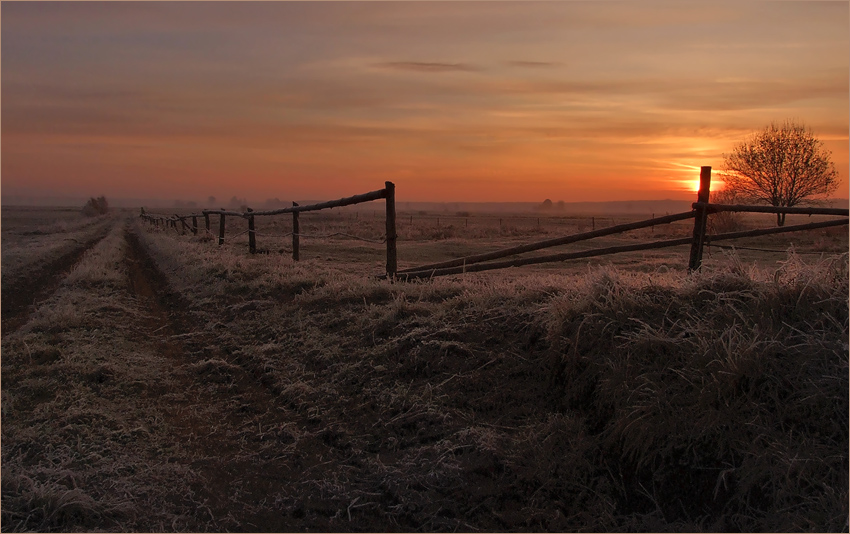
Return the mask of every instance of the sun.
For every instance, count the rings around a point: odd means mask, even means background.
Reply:
[[[690,185],[690,189],[688,189],[692,192],[698,192],[700,188],[700,179],[698,178],[694,180],[691,180]]]

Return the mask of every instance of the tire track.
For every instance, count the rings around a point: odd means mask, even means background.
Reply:
[[[173,434],[173,441],[192,453],[178,460],[186,463],[207,482],[193,489],[216,521],[226,521],[221,526],[230,530],[269,531],[292,531],[292,523],[278,514],[271,514],[257,506],[291,477],[293,472],[283,463],[269,461],[272,456],[279,456],[291,435],[279,430],[291,422],[286,411],[276,408],[276,397],[248,371],[230,361],[218,350],[214,335],[203,331],[181,297],[170,290],[165,276],[160,272],[135,233],[127,230],[127,262],[130,294],[144,303],[149,316],[142,329],[148,333],[147,343],[155,348],[158,355],[170,362],[181,393],[180,399],[162,408],[169,418],[168,425]]]
[[[3,336],[15,331],[25,324],[36,307],[51,296],[59,287],[62,281],[76,266],[82,259],[86,252],[90,250],[106,237],[115,224],[122,224],[120,220],[115,220],[110,224],[106,225],[91,238],[79,246],[57,258],[44,264],[39,268],[30,271],[26,274],[3,284],[2,291],[2,296],[0,328]]]

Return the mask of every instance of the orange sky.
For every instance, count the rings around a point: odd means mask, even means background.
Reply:
[[[392,180],[402,201],[493,201],[690,199],[701,165],[721,166],[723,152],[772,121],[797,120],[811,127],[831,152],[842,182],[837,197],[847,197],[850,54],[850,10],[847,2],[513,2],[184,2],[2,3],[2,196],[92,196],[197,200],[239,198],[332,199],[377,189]]]

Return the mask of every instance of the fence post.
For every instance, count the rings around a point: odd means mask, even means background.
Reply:
[[[220,246],[224,243],[225,227],[225,217],[224,213],[220,214],[219,236],[218,245]],[[221,209],[224,211],[224,208]]]
[[[192,218],[193,223],[192,227],[193,235],[197,235],[198,231],[198,225],[197,216],[193,215]]]
[[[694,220],[693,241],[691,247],[688,271],[692,272],[699,269],[701,265],[702,255],[706,229],[707,217],[707,209],[704,207],[697,207]],[[698,203],[708,203],[709,201],[711,174],[711,166],[702,166],[700,176],[700,186],[697,199]]]
[[[395,186],[393,182],[385,181],[386,201],[386,238],[387,260],[386,268],[388,279],[392,280],[395,278],[397,270],[397,258],[396,239],[397,241],[396,226],[395,195]]]
[[[293,212],[292,248],[293,248],[292,256],[294,261],[299,261],[300,232],[299,213],[299,212]],[[292,202],[293,207],[300,205],[296,202]]]
[[[248,215],[248,226],[249,248],[249,252],[252,254],[256,253],[255,223],[253,215]],[[254,211],[250,208],[246,208],[246,211],[250,213],[250,212]]]

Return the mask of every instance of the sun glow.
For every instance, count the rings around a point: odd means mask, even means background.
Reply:
[[[690,188],[689,186],[689,191],[694,192],[698,192],[700,188],[700,179],[698,178],[689,182]]]

